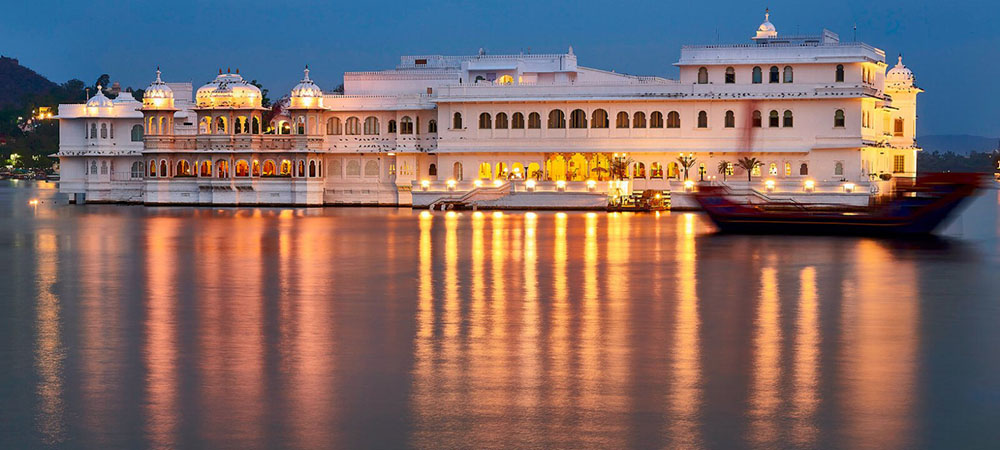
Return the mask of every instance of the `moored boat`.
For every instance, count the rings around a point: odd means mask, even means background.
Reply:
[[[887,199],[865,208],[782,202],[740,203],[733,200],[732,192],[725,187],[711,186],[700,188],[694,197],[722,233],[847,235],[913,235],[930,234],[944,222],[948,216],[979,188],[982,180],[977,174],[925,174],[918,177],[913,184],[898,187]]]

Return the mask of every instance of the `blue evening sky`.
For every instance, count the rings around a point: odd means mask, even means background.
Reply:
[[[857,38],[885,50],[891,66],[900,52],[926,92],[919,97],[919,134],[973,134],[1000,137],[1000,121],[994,107],[1000,100],[1000,84],[993,79],[1000,71],[1000,4],[995,0],[938,1],[920,0],[877,2],[860,0],[802,1],[576,1],[568,2],[518,1],[460,2],[447,0],[322,2],[302,1],[172,1],[95,2],[2,0],[6,4],[0,17],[0,54],[19,58],[22,64],[59,83],[75,77],[91,83],[104,72],[125,86],[144,87],[152,80],[156,65],[161,66],[166,81],[192,81],[196,87],[212,78],[219,68],[240,68],[243,76],[260,80],[278,98],[300,79],[302,65],[310,64],[312,78],[327,90],[339,85],[344,71],[392,69],[402,54],[474,54],[481,46],[491,53],[508,53],[530,48],[533,53],[563,52],[572,44],[581,65],[635,74],[674,77],[681,44],[745,43],[762,20],[764,7],[770,7],[779,34],[817,33],[824,27],[840,34],[842,40],[853,40],[852,26],[857,23]]]

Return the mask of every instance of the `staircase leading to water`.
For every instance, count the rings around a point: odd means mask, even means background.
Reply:
[[[498,200],[510,194],[512,185],[509,181],[499,186],[484,186],[475,188],[458,198],[443,198],[435,201],[429,205],[429,210],[464,209],[473,206],[478,202]]]

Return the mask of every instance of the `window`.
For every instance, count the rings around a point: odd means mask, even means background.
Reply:
[[[108,135],[107,124],[103,123],[101,125],[101,139],[107,139]]]
[[[787,176],[791,176],[792,174],[792,168],[791,163],[785,161],[784,166],[784,175]]]
[[[511,129],[523,129],[525,125],[524,121],[524,117],[523,113],[517,112],[511,116]]]
[[[845,114],[843,110],[839,109],[835,111],[834,120],[834,127],[844,128],[845,124]]]
[[[96,139],[97,137],[97,125],[93,122],[90,126],[90,138],[92,139]]]
[[[529,113],[528,124],[528,129],[541,129],[540,118],[540,114],[536,112]]]
[[[400,121],[399,126],[400,134],[414,134],[414,124],[412,120],[409,116],[404,116]]]
[[[627,112],[622,111],[617,114],[616,119],[616,128],[629,128],[629,117]]]
[[[431,163],[429,166],[428,171],[428,176],[435,177],[437,176],[437,169],[436,164]]]
[[[349,160],[346,166],[346,176],[353,176],[357,177],[361,175],[361,169],[360,162],[356,160]],[[265,166],[266,169],[266,163]]]
[[[391,134],[392,133],[397,133],[397,125],[395,120],[390,120],[387,124],[387,132]]]
[[[235,169],[234,174],[237,177],[245,177],[249,176],[250,171],[249,170],[249,164],[244,160],[238,160],[235,165]]]
[[[496,84],[508,85],[513,83],[513,77],[510,75],[504,75],[500,77],[496,80]]]
[[[480,114],[479,119],[479,129],[492,129],[492,119],[490,114],[485,112]]]
[[[700,67],[698,70],[698,74],[697,83],[700,84],[707,84],[708,82],[708,72],[706,67]]]
[[[754,84],[758,84],[762,83],[762,70],[759,66],[755,66],[753,69],[752,78],[752,83]]]
[[[785,127],[793,127],[793,113],[789,110],[785,110],[783,114],[783,122],[782,126]]]
[[[309,163],[309,177],[315,177],[317,176],[317,172],[316,161],[312,160]]]
[[[508,118],[506,113],[500,112],[502,113],[497,113],[495,123],[495,129],[508,129]]]
[[[492,176],[492,171],[490,163],[486,162],[482,162],[479,167],[479,171],[478,178],[481,179],[490,179]]]
[[[667,121],[667,128],[680,128],[680,117],[679,113],[675,111],[668,112]]]
[[[762,115],[760,111],[759,110],[755,110],[752,114],[752,127],[758,128],[762,127]]]
[[[109,126],[109,135],[110,139],[114,139],[114,124],[112,121]]]
[[[896,118],[894,122],[894,126],[893,133],[894,136],[900,137],[904,135],[904,119],[900,118]]]
[[[905,172],[905,155],[894,155],[893,160],[893,173],[901,173]]]
[[[736,81],[736,76],[735,69],[732,67],[727,67],[725,74],[725,83],[728,84],[734,84]]]
[[[844,172],[843,163],[844,162],[838,161],[836,162],[835,163],[834,170],[834,174],[840,176],[842,176]]]
[[[836,66],[835,75],[835,82],[844,82],[844,67],[841,63]]]
[[[143,140],[143,126],[137,124],[132,127],[131,132],[131,142],[139,142]]]
[[[453,176],[456,181],[460,181],[463,180],[463,170],[461,162],[455,162],[453,165]]]
[[[587,127],[587,120],[586,115],[584,111],[580,109],[576,109],[571,112],[570,119],[570,128],[574,128],[578,129]]]
[[[436,133],[438,132],[437,128],[437,124],[436,120],[432,119],[428,121],[428,133]]]
[[[366,162],[364,169],[364,175],[367,177],[377,177],[379,173],[379,166],[377,160],[370,160]]]
[[[352,116],[347,119],[345,125],[345,134],[350,135],[361,135],[360,119]]]
[[[780,80],[779,76],[780,76],[778,67],[776,66],[772,66],[769,70],[769,83],[778,83]]]
[[[735,126],[735,117],[734,112],[730,110],[731,111],[726,111],[725,115],[725,119],[724,126],[727,128],[734,128]]]
[[[337,135],[341,134],[341,123],[339,118],[335,117],[330,117],[327,121],[326,129],[327,128],[326,135]]]
[[[646,117],[644,112],[637,112],[633,114],[633,128],[646,128]]]
[[[800,165],[799,175],[802,176],[808,175],[808,166],[805,162]]]
[[[306,131],[305,118],[301,116],[297,118],[296,134],[303,135],[301,134],[306,134]],[[239,124],[238,120],[236,124],[237,126],[237,130],[239,125]]]
[[[102,161],[101,166],[101,174],[104,175],[108,174],[108,165],[107,161]],[[165,161],[161,163],[164,165],[160,166],[165,168],[165,167]],[[165,171],[165,169],[164,168],[164,173]]]
[[[297,168],[298,166],[297,175],[295,176],[301,177],[305,177],[306,175],[305,167],[305,163],[303,160],[299,160]]]
[[[657,162],[653,162],[650,166],[650,178],[656,178],[663,179],[663,172],[662,165]]]
[[[474,80],[474,83],[477,83],[481,81],[485,81],[485,78],[481,75],[477,75]]]
[[[220,116],[216,120],[216,130],[218,133],[222,133],[226,132],[226,120],[225,118]]]
[[[548,128],[553,129],[565,128],[565,117],[564,113],[560,110],[553,110],[549,113],[548,122]]]
[[[462,117],[461,113],[457,112],[453,114],[453,129],[461,129],[463,128],[462,123]]]
[[[254,134],[259,134],[260,132],[260,119],[256,116],[252,118],[252,122],[251,131]]]
[[[793,70],[791,66],[786,66],[784,67],[783,76],[783,82],[786,83],[792,83],[793,81]]]
[[[664,124],[663,117],[662,113],[658,111],[655,111],[650,114],[650,128],[663,128]],[[679,116],[678,119],[679,122]]]
[[[769,114],[769,127],[778,127],[779,125],[779,115],[778,111],[774,110],[772,110]]]
[[[703,111],[698,112],[697,127],[700,128],[707,128],[708,126],[708,121],[707,112]]]
[[[778,171],[777,164],[775,163],[770,163],[769,168],[769,175],[773,176],[777,176],[778,175]]]
[[[592,112],[591,123],[592,128],[609,128],[609,119],[607,111],[603,109],[597,109]]]
[[[190,164],[185,160],[179,160],[176,165],[175,170],[175,176],[187,176],[192,175],[191,170]]]
[[[148,164],[148,171],[149,169],[148,177],[156,177],[156,164],[155,160],[150,160]],[[91,166],[91,174],[97,174],[97,168],[96,161],[92,161]]]
[[[640,162],[635,164],[634,163],[632,177],[642,179],[646,178],[646,172],[644,163]]]
[[[379,126],[378,119],[373,116],[367,116],[364,122],[364,135],[379,135]]]

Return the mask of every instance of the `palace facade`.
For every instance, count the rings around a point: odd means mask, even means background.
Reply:
[[[237,73],[222,73],[195,92],[189,83],[164,83],[159,70],[140,102],[125,94],[111,100],[100,91],[85,104],[59,106],[61,190],[88,202],[132,202],[148,204],[303,205],[363,204],[433,206],[443,201],[530,207],[603,207],[610,191],[652,189],[684,193],[684,180],[730,184],[788,194],[867,197],[870,188],[894,177],[914,177],[916,170],[915,126],[917,88],[901,57],[890,71],[882,50],[861,42],[841,42],[835,33],[825,30],[816,36],[781,36],[767,19],[747,44],[690,46],[681,48],[678,79],[628,75],[580,66],[572,47],[564,54],[441,56],[404,56],[394,70],[344,73],[344,93],[326,93],[309,78],[309,69],[276,111],[261,107],[261,91]],[[763,163],[748,174],[735,164],[740,157],[753,156]]]

